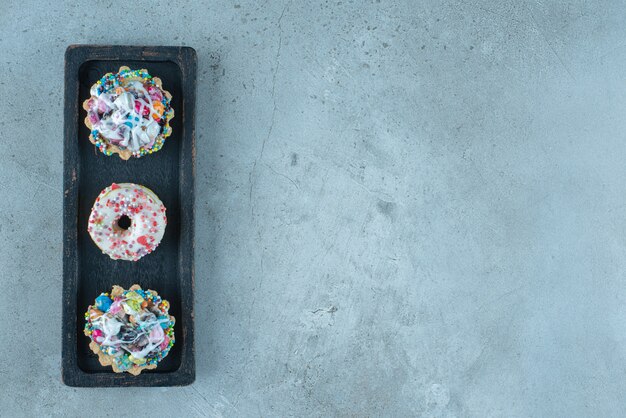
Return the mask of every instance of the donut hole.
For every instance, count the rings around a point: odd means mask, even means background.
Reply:
[[[117,227],[122,230],[127,230],[131,225],[131,219],[126,215],[122,215],[117,221]]]

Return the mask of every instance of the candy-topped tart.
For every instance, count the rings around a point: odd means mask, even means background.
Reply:
[[[89,347],[99,358],[100,363],[104,366],[111,366],[115,373],[127,372],[136,376],[146,369],[154,369],[161,360],[167,356],[175,341],[174,332],[175,318],[169,314],[169,303],[152,290],[144,290],[136,284],[126,290],[116,284],[110,293],[103,293],[95,299],[95,303],[89,306],[85,316],[84,334],[91,339]]]
[[[91,97],[83,102],[83,107],[87,112],[85,123],[91,132],[89,139],[105,155],[119,154],[120,158],[127,160],[132,156],[138,158],[161,149],[167,137],[171,135],[171,128],[168,123],[174,116],[174,111],[171,105],[171,94],[162,88],[162,83],[159,78],[151,76],[146,69],[134,70],[122,65],[117,73],[108,73],[94,84],[90,91]]]

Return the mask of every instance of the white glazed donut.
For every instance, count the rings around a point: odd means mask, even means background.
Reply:
[[[113,259],[135,261],[152,252],[159,244],[163,236],[167,222],[165,207],[157,196],[149,189],[140,185],[129,183],[113,184],[102,191],[94,203],[88,222],[88,232],[95,243],[102,251]],[[129,217],[130,225],[127,229],[119,224],[122,217]]]

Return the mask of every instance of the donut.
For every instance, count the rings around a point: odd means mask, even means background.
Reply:
[[[146,369],[154,369],[161,360],[167,356],[175,341],[174,332],[175,318],[169,314],[169,302],[163,299],[153,290],[144,290],[136,283],[127,290],[116,284],[109,293],[101,293],[87,309],[85,316],[84,334],[91,339],[89,347],[99,358],[100,364],[104,366],[112,366],[113,371],[117,373],[127,372],[136,376]]]
[[[85,123],[90,130],[89,140],[103,153],[108,156],[117,153],[121,159],[128,160],[131,156],[138,158],[161,149],[167,137],[171,135],[171,128],[168,123],[174,117],[174,111],[171,106],[171,94],[162,88],[161,79],[151,76],[146,69],[134,70],[122,65],[117,73],[108,73],[94,84],[90,90],[90,98],[83,102],[83,107],[87,112]]]
[[[123,260],[136,261],[155,250],[161,241],[167,224],[166,208],[157,196],[149,189],[143,186],[131,183],[113,184],[102,191],[94,202],[88,221],[88,231],[93,241],[103,252],[115,260]]]

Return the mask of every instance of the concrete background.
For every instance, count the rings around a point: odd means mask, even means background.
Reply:
[[[312,1],[132,2],[116,7],[109,1],[93,1],[77,8],[71,2],[0,1],[0,301],[0,405],[5,416],[126,416],[139,413],[161,416],[331,416],[533,417],[626,416],[626,25],[626,8],[622,2],[476,1]],[[196,279],[197,382],[191,387],[159,389],[73,389],[60,383],[63,53],[69,43],[193,45],[199,56]]]

